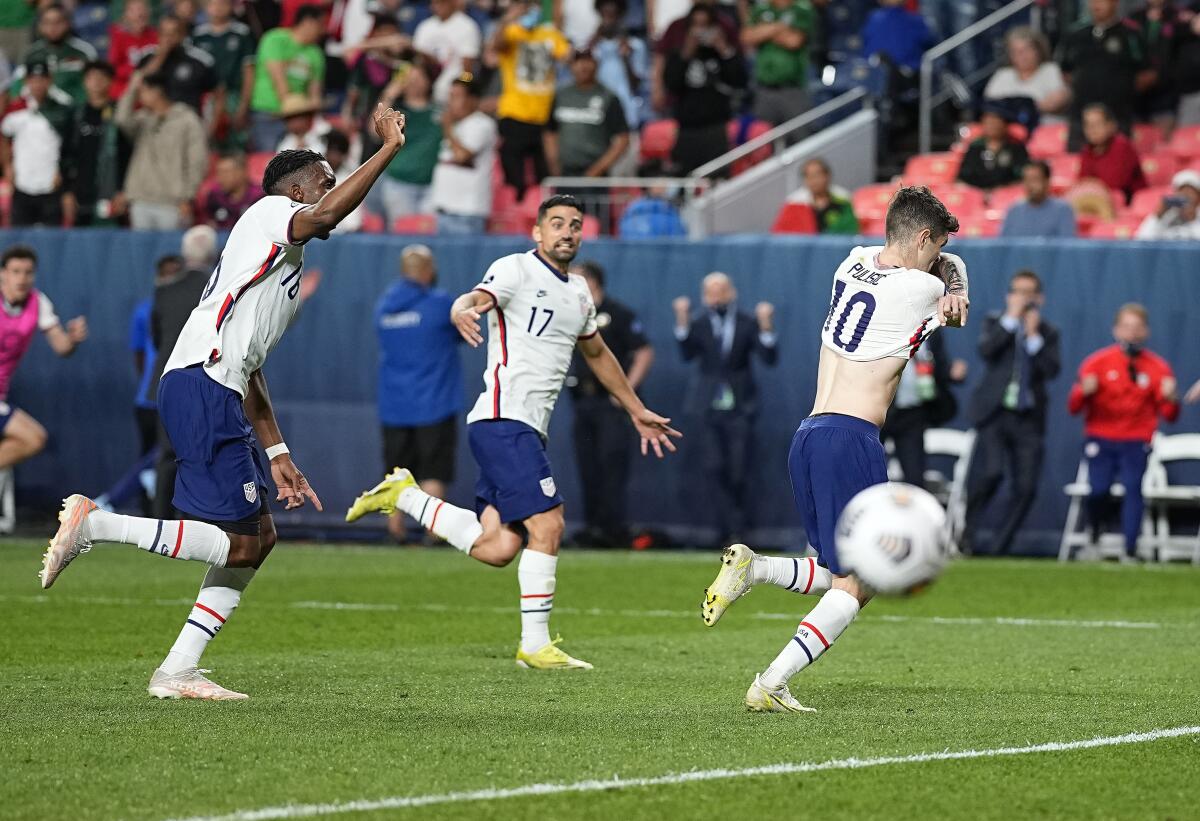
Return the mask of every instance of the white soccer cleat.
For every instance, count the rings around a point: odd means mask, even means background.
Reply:
[[[64,499],[63,507],[59,514],[60,525],[55,535],[50,542],[43,558],[43,567],[40,573],[41,587],[48,590],[67,565],[81,554],[90,550],[92,545],[85,532],[86,517],[98,507],[92,500],[76,493]]]
[[[714,626],[729,606],[751,589],[751,566],[756,554],[744,544],[735,544],[725,549],[721,558],[722,566],[715,580],[705,591],[702,607],[702,618],[706,626]]]
[[[747,709],[753,712],[799,713],[809,712],[816,713],[815,708],[807,707],[799,703],[791,694],[786,684],[774,689],[767,688],[761,681],[761,677],[756,675],[754,681],[746,693],[745,702]]]
[[[168,674],[160,668],[155,670],[148,687],[149,694],[160,699],[194,699],[224,701],[247,700],[249,695],[227,689],[209,680],[202,674],[210,671],[192,667],[174,674]]]

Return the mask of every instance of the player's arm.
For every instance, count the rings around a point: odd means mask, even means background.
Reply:
[[[599,381],[630,415],[631,420],[641,439],[641,450],[644,456],[651,447],[658,457],[662,459],[664,447],[673,453],[676,449],[671,437],[679,438],[683,435],[669,426],[670,419],[662,417],[647,409],[636,394],[620,364],[599,334],[579,338],[578,346],[587,364]]]
[[[946,294],[938,300],[937,307],[943,327],[962,327],[966,325],[969,306],[969,288],[966,265],[958,255],[943,253],[935,261],[931,272],[945,283]]]
[[[347,216],[359,206],[373,185],[403,146],[405,142],[404,127],[404,115],[382,106],[376,108],[374,116],[375,131],[383,144],[381,148],[343,181],[331,189],[313,206],[296,212],[291,225],[291,237],[297,244],[315,237],[325,237]]]
[[[480,318],[496,305],[495,298],[488,292],[476,289],[463,294],[455,300],[451,307],[450,317],[452,322],[464,340],[473,347],[477,347],[484,341],[480,325]]]
[[[259,441],[269,454],[272,478],[278,490],[277,501],[285,501],[285,509],[289,510],[303,506],[306,498],[310,499],[318,511],[323,510],[322,503],[303,475],[293,462],[284,442],[273,409],[262,370],[256,370],[250,375],[243,407]]]
[[[60,357],[69,357],[81,343],[87,339],[88,329],[86,318],[81,316],[68,321],[64,328],[63,324],[56,323],[44,331],[46,339],[52,350]]]

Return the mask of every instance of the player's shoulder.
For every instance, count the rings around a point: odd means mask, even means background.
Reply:
[[[257,218],[270,214],[289,213],[300,208],[305,207],[305,203],[297,202],[283,195],[265,195],[247,208],[239,222],[249,217]]]
[[[568,273],[567,282],[576,289],[581,289],[588,294],[590,299],[590,290],[585,277],[576,273]]]

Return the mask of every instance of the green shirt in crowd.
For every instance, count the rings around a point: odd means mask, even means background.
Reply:
[[[278,113],[281,108],[281,103],[267,68],[269,62],[286,62],[286,79],[289,92],[307,95],[310,82],[315,80],[319,86],[323,86],[325,70],[325,57],[320,47],[313,45],[302,46],[296,42],[289,28],[276,28],[266,33],[259,44],[256,59],[256,67],[251,106],[255,112]]]
[[[231,21],[226,29],[219,33],[215,31],[207,24],[197,27],[191,37],[193,45],[209,54],[213,58],[218,87],[223,87],[236,96],[240,93],[242,85],[242,72],[245,65],[255,61],[256,48],[251,31],[245,24],[237,21]]]
[[[808,50],[814,26],[814,12],[808,0],[798,0],[781,9],[771,2],[759,2],[752,9],[750,15],[751,25],[782,22],[792,29],[805,33],[805,44],[799,49],[787,49],[769,40],[758,47],[755,58],[755,77],[759,84],[770,87],[795,87],[807,84],[809,63]]]
[[[87,99],[82,80],[84,68],[88,62],[97,59],[97,54],[93,47],[85,41],[75,37],[69,37],[60,43],[52,44],[42,39],[35,40],[31,45],[22,63],[43,62],[49,66],[54,85],[71,96],[76,103],[82,103]],[[25,68],[22,64],[14,73],[14,79],[10,90],[15,97],[23,86]]]
[[[400,104],[397,109],[405,114],[405,149],[398,153],[385,170],[387,175],[397,181],[415,185],[430,185],[442,141],[442,131],[440,123],[441,110],[433,105],[418,109]]]
[[[34,5],[27,0],[0,0],[0,29],[27,29],[31,27],[35,19]],[[9,55],[10,59],[16,59],[17,55]]]
[[[859,234],[859,224],[853,210],[851,201],[845,197],[831,193],[829,205],[823,209],[813,207],[817,220],[819,233],[852,235]]]
[[[607,151],[614,137],[629,131],[621,103],[613,93],[600,84],[595,84],[586,90],[574,85],[561,88],[556,93],[546,128],[558,134],[559,142],[559,163],[564,176],[580,176]]]

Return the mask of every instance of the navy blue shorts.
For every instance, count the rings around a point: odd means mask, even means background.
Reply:
[[[190,517],[216,523],[243,523],[269,511],[266,500],[267,483],[252,427],[245,415],[242,398],[234,391],[212,380],[200,366],[168,371],[159,384],[158,403],[160,418],[175,451],[178,468],[173,502],[176,508]]]
[[[468,437],[471,450],[480,470],[476,488],[476,512],[479,516],[489,504],[497,509],[503,523],[519,522],[563,504],[554,481],[543,438],[534,428],[522,422],[501,419],[474,422],[468,426]]]
[[[835,533],[838,519],[846,506],[855,495],[868,487],[888,481],[886,452],[880,440],[878,427],[865,420],[842,414],[820,414],[805,419],[795,434],[789,452],[788,463],[795,502],[801,514],[808,539],[817,552],[821,564],[836,574],[843,574],[837,559]]]
[[[3,401],[0,401],[0,433],[1,435],[15,412],[16,408]]]

